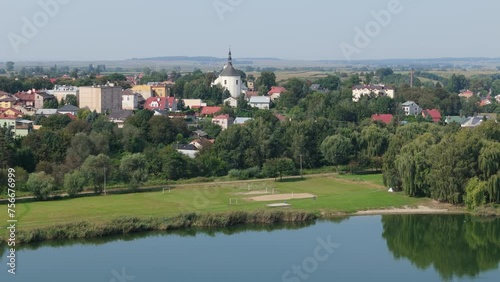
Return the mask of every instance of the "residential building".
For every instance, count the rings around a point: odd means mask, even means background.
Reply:
[[[17,103],[16,104],[28,109],[33,109],[35,106],[35,94],[31,92],[33,91],[30,91],[26,92],[19,92],[14,95],[17,99]]]
[[[439,111],[440,110],[435,109],[431,109],[429,110],[423,110],[422,112],[422,116],[425,118],[431,118],[434,123],[436,123],[440,121],[442,117]]]
[[[390,124],[391,123],[393,119],[393,115],[391,114],[376,114],[371,116],[373,121],[378,121],[382,122],[386,124]]]
[[[213,144],[215,140],[213,139],[198,139],[194,140],[189,144],[195,146],[197,150],[201,150],[204,148]]]
[[[138,109],[139,105],[139,95],[141,95],[130,90],[126,90],[122,92],[122,109],[125,110],[133,110]]]
[[[44,92],[35,92],[34,95],[35,95],[34,108],[37,109],[43,109],[44,107],[44,103],[51,100],[55,100],[56,99],[55,96],[48,94]]]
[[[395,92],[395,90],[382,84],[378,84],[376,85],[362,85],[354,86],[352,90],[353,101],[357,102],[363,96],[372,95],[372,94],[378,97],[382,97],[386,96],[387,97],[394,98]]]
[[[406,116],[415,116],[420,114],[421,113],[421,109],[415,102],[411,101],[408,101],[402,104],[402,108]]]
[[[19,118],[23,117],[23,113],[20,111],[14,108],[0,108],[0,118]]]
[[[252,107],[261,109],[266,110],[270,109],[271,101],[271,97],[263,96],[255,96],[250,98],[249,105]]]
[[[79,104],[80,108],[87,108],[92,111],[96,111],[98,113],[103,113],[121,110],[122,104],[122,91],[121,87],[107,86],[98,86],[96,87],[80,87],[79,100]]]
[[[203,107],[200,114],[202,116],[210,116],[214,115],[222,110],[222,108],[220,107],[206,106],[208,107]]]
[[[131,90],[132,92],[140,94],[144,99],[147,99],[151,97],[154,97],[153,89],[152,89],[151,85],[135,85],[135,86],[131,88]]]
[[[242,81],[241,74],[233,66],[231,51],[229,49],[228,60],[227,64],[219,75],[219,76],[212,84],[212,86],[219,85],[223,87],[224,89],[228,90],[233,98],[238,98],[242,93]]]
[[[35,113],[35,115],[38,115],[47,117],[58,114],[58,110],[56,109],[38,109]]]
[[[479,106],[482,107],[492,104],[492,97],[490,96],[486,97],[481,97],[480,99]]]
[[[280,98],[281,94],[287,90],[284,87],[272,86],[271,90],[268,92],[268,96],[270,96],[271,100],[272,101],[274,102],[275,100]]]
[[[488,117],[480,115],[472,117],[470,117],[467,118],[462,122],[461,127],[464,128],[473,128],[477,127],[482,124],[482,122],[486,119],[488,119]]]
[[[0,127],[7,127],[11,129],[11,134],[16,137],[21,137],[26,136],[33,131],[33,122],[28,120],[25,120],[21,118],[9,117],[0,117]]]
[[[61,99],[67,100],[67,96],[71,95],[76,97],[78,100],[79,94],[79,87],[74,86],[60,85],[55,85],[53,89],[51,90],[46,90],[46,93],[52,95],[56,98],[59,103],[63,100]]]
[[[195,146],[190,144],[186,145],[180,144],[174,144],[174,149],[175,149],[180,153],[187,156],[192,159],[196,158],[199,152]]]
[[[495,96],[496,101],[499,103],[500,103],[500,95],[496,95],[498,96]]]
[[[468,99],[474,96],[475,96],[474,92],[471,91],[471,90],[467,90],[465,91],[460,93],[458,96],[461,97]]]
[[[212,123],[216,124],[222,127],[223,130],[227,129],[230,126],[234,123],[234,119],[228,115],[226,113],[225,115],[221,115],[217,116],[212,119]]]
[[[234,124],[237,125],[241,125],[245,124],[245,123],[250,121],[254,119],[252,118],[242,117],[238,117],[234,120]]]
[[[467,121],[467,118],[460,116],[447,116],[445,120],[445,123],[450,124],[454,122],[460,124],[462,124],[466,119]]]
[[[14,106],[16,104],[17,100],[15,97],[9,94],[8,95],[4,95],[0,96],[0,108],[10,108]]]
[[[73,116],[75,116],[77,115],[80,108],[76,107],[77,106],[69,105],[69,104],[64,106],[60,108],[59,108],[57,112],[60,114],[69,114]]]
[[[204,102],[200,99],[182,99],[183,104],[185,108],[188,108],[193,109],[206,107],[207,105],[206,103],[202,103]]]
[[[228,98],[224,100],[224,104],[229,106],[233,108],[237,108],[238,104],[238,99],[231,97]]]
[[[108,120],[117,124],[118,128],[123,128],[125,123],[126,119],[134,114],[133,111],[129,110],[114,110],[107,116]]]
[[[157,97],[169,97],[170,95],[170,89],[166,84],[154,83],[149,83],[148,85],[150,86],[154,96]]]
[[[175,97],[151,97],[146,100],[146,102],[143,108],[150,110],[156,110],[173,111],[177,111],[177,103]]]

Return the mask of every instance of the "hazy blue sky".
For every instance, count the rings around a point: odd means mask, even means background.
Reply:
[[[490,0],[466,1],[438,0],[360,0],[356,1],[306,0],[182,0],[171,1],[147,0],[136,1],[128,0],[0,0],[0,61],[11,60],[109,60],[159,56],[226,56],[228,45],[232,46],[234,57],[274,57],[290,59],[355,59],[420,58],[453,57],[500,57],[500,16],[500,1]],[[373,25],[374,18],[372,11],[386,10],[392,1],[399,1],[398,13],[392,15],[388,23]],[[355,44],[356,28],[363,30],[371,23],[372,35],[369,43]],[[38,2],[68,2],[59,6],[59,11],[44,18],[44,10]],[[23,35],[23,17],[35,25],[40,26],[36,32],[29,31]],[[341,46],[351,46],[347,49],[354,52],[343,52]],[[223,11],[224,7],[232,9]]]

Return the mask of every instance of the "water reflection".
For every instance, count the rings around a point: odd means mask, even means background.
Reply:
[[[16,250],[36,250],[43,247],[62,248],[78,245],[98,246],[101,245],[116,241],[132,241],[159,236],[167,236],[174,235],[184,237],[193,237],[199,235],[206,235],[212,237],[218,236],[216,234],[233,235],[246,232],[271,232],[281,230],[296,230],[309,227],[315,224],[314,220],[307,222],[282,223],[278,224],[255,224],[241,225],[224,228],[191,228],[178,230],[174,230],[166,232],[153,232],[137,233],[115,236],[85,239],[67,240],[49,241],[32,243],[16,247]],[[0,258],[7,254],[8,248],[7,244],[3,243],[0,243]],[[338,222],[347,218],[340,219],[334,219]]]
[[[478,277],[481,272],[497,269],[500,261],[500,218],[481,218],[463,215],[387,215],[382,217],[383,231],[383,237],[386,241],[389,249],[397,259],[405,258],[410,260],[415,266],[421,269],[426,269],[432,266],[444,280],[451,280],[455,278],[472,277]]]

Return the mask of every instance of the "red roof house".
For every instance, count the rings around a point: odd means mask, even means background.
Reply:
[[[274,94],[280,94],[286,91],[287,90],[283,87],[276,86],[272,86],[271,90],[268,93],[269,97],[270,96]]]
[[[375,121],[379,121],[389,125],[393,118],[393,115],[391,114],[375,114],[372,116],[372,120]]]
[[[434,122],[436,123],[440,121],[442,117],[440,113],[437,109],[429,109],[431,110],[426,110],[422,111],[422,116],[425,118],[431,117],[433,121]]]
[[[222,110],[222,108],[220,107],[213,107],[207,106],[202,108],[201,115],[204,116],[213,115]]]
[[[17,101],[17,104],[25,107],[30,108],[35,106],[35,94],[33,93],[23,92],[19,92],[13,95],[18,99]]]
[[[177,111],[177,102],[175,98],[176,97],[151,97],[147,99],[145,103],[144,108],[150,110],[162,110],[173,111]]]
[[[459,94],[459,97],[463,97],[468,99],[469,98],[473,97],[475,95],[474,92],[473,92],[469,90],[465,91]]]

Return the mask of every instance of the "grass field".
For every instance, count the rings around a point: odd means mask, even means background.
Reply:
[[[422,204],[430,200],[409,198],[400,193],[387,193],[381,183],[381,175],[377,174],[357,176],[337,176],[302,179],[289,179],[282,182],[268,181],[218,185],[209,183],[187,188],[174,188],[170,191],[115,195],[87,197],[46,202],[39,202],[19,203],[16,208],[18,224],[18,229],[26,230],[34,228],[85,220],[98,223],[122,216],[149,217],[166,217],[188,212],[196,212],[201,213],[210,212],[247,211],[263,209],[270,209],[264,205],[271,203],[250,201],[245,193],[260,191],[265,191],[283,194],[288,193],[310,193],[317,196],[316,200],[310,199],[292,200],[286,201],[295,209],[328,213],[348,213],[360,210],[388,208]],[[4,225],[7,220],[7,205],[1,205],[0,222]],[[6,228],[1,228],[0,235],[3,239],[6,233]],[[238,204],[230,205],[230,199],[238,199]]]

